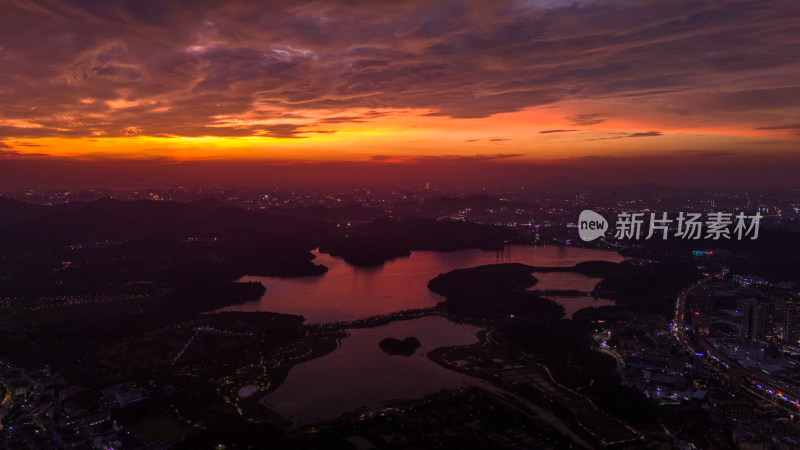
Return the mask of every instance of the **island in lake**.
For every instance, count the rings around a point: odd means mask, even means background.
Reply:
[[[416,337],[408,337],[403,340],[399,340],[394,338],[386,338],[380,341],[379,344],[380,348],[386,353],[393,355],[397,355],[409,357],[422,345]]]

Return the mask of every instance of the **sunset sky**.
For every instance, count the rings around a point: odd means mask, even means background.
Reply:
[[[5,0],[0,3],[0,187],[93,183],[237,181],[268,184],[273,180],[367,182],[438,177],[467,182],[478,174],[523,183],[534,177],[595,175],[590,182],[645,182],[700,185],[699,179],[730,186],[740,182],[770,186],[795,185],[800,161],[800,11],[796,1],[469,1],[322,1],[318,2],[53,0]]]

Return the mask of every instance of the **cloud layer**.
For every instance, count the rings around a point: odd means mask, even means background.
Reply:
[[[177,2],[151,1],[5,0],[0,9],[0,138],[168,136],[263,136],[294,139],[335,132],[338,124],[374,121],[386,109],[418,109],[436,117],[477,118],[563,102],[601,101],[616,107],[613,112],[584,111],[565,117],[567,129],[546,130],[541,133],[560,133],[603,123],[630,104],[647,105],[648,110],[686,123],[742,118],[759,130],[795,130],[791,122],[800,107],[800,11],[794,1],[613,1],[543,2],[530,0],[500,1],[370,1],[270,2],[268,7],[244,0]],[[644,131],[628,137],[657,136],[661,133]]]

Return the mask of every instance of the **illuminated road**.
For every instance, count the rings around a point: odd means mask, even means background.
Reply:
[[[691,352],[695,351],[689,342],[685,332],[685,316],[686,298],[693,290],[703,285],[716,278],[721,278],[728,274],[729,269],[724,268],[720,274],[710,275],[684,289],[676,298],[674,319],[671,328],[676,339],[682,346]],[[733,360],[721,351],[715,348],[711,345],[700,335],[695,335],[701,350],[711,358],[719,362],[728,368],[735,367],[739,367],[742,369],[743,379],[749,381],[753,380],[757,381],[758,377],[754,376],[751,370],[740,366],[737,361]],[[747,392],[759,398],[767,401],[777,407],[791,411],[790,405],[778,403],[775,398],[762,392],[752,390],[745,382],[742,387]],[[719,366],[712,365],[712,369],[720,376],[725,376]]]
[[[721,278],[728,274],[729,269],[723,267],[722,272],[718,274],[710,275],[683,289],[676,298],[675,305],[675,311],[673,320],[671,324],[671,328],[676,339],[682,346],[694,352],[686,337],[684,331],[684,326],[686,299],[689,294],[697,288],[717,278]]]

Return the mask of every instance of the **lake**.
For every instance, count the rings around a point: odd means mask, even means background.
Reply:
[[[261,403],[299,425],[331,419],[358,408],[374,406],[401,399],[416,399],[441,390],[472,386],[498,393],[498,389],[487,382],[440,366],[429,359],[426,354],[436,348],[477,343],[478,327],[455,323],[441,316],[427,316],[417,319],[396,321],[378,327],[348,330],[349,336],[341,340],[339,348],[324,356],[299,364],[291,369],[285,381],[274,391],[260,399]],[[539,267],[570,266],[582,261],[599,260],[618,262],[624,259],[617,252],[553,246],[512,246],[504,251],[463,250],[450,252],[416,251],[409,256],[386,262],[383,266],[371,268],[354,267],[335,257],[315,251],[316,263],[328,266],[328,272],[320,276],[291,278],[246,276],[240,281],[259,281],[265,286],[266,292],[259,300],[225,308],[224,311],[269,311],[301,315],[313,323],[362,318],[410,309],[434,306],[444,298],[426,289],[428,281],[440,274],[457,269],[506,262],[517,262]],[[568,272],[533,273],[540,282],[532,289],[542,289],[591,291],[599,279]],[[386,354],[378,345],[383,338],[403,339],[414,336],[422,345],[409,357]],[[587,297],[552,297],[564,306],[568,317],[581,308],[612,303]],[[571,435],[570,431],[555,415],[529,404],[541,419]]]
[[[512,397],[528,407],[538,419],[553,426],[584,448],[591,448],[559,418],[554,413],[516,395],[503,390],[484,380],[445,368],[431,361],[427,356],[430,351],[440,347],[467,345],[478,342],[479,327],[455,323],[441,316],[427,316],[417,319],[397,321],[378,327],[348,330],[349,336],[341,340],[340,347],[325,356],[299,364],[291,369],[286,380],[274,391],[261,398],[259,402],[293,422],[297,426],[334,419],[348,412],[362,408],[375,407],[395,400],[416,399],[446,389],[456,389],[469,386],[477,387],[503,397]],[[402,339],[415,336],[422,345],[409,357],[386,354],[380,349],[379,342],[386,337]]]
[[[466,375],[441,367],[425,355],[434,348],[478,343],[478,327],[458,324],[439,316],[427,316],[419,319],[396,321],[380,327],[348,330],[349,336],[342,340],[339,348],[331,353],[316,359],[299,364],[291,369],[287,378],[277,389],[263,398],[261,402],[296,424],[302,424],[335,418],[346,412],[362,407],[384,403],[392,400],[421,398],[425,395],[445,389],[453,389],[483,383]],[[415,336],[422,345],[409,357],[386,354],[379,346],[380,340],[390,337],[400,339]]]
[[[362,268],[351,266],[339,258],[315,251],[315,262],[326,266],[329,270],[324,275],[296,278],[246,276],[239,281],[259,281],[265,286],[267,292],[258,300],[224,308],[219,311],[268,311],[301,315],[313,323],[342,320],[349,320],[411,309],[434,306],[444,298],[426,289],[428,281],[440,274],[463,268],[506,262],[515,262],[536,266],[571,266],[581,261],[600,260],[618,262],[624,259],[618,252],[558,246],[513,246],[503,252],[473,249],[448,252],[415,251],[409,256],[386,262],[382,267]],[[533,273],[540,281],[533,289],[573,289],[589,292],[599,279],[571,273]],[[566,307],[568,318],[576,310],[586,306],[600,306],[610,301],[596,301],[590,297],[572,298],[552,298]]]

